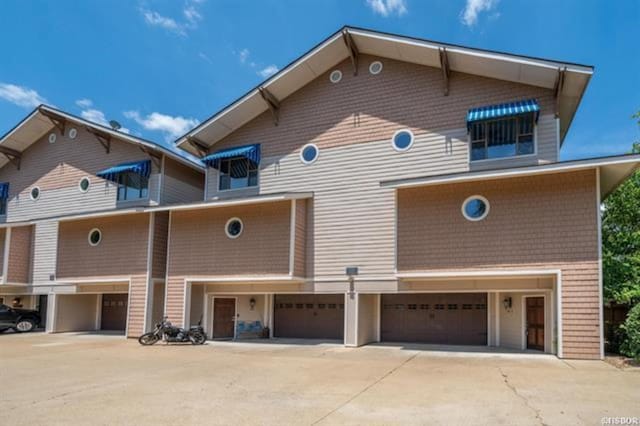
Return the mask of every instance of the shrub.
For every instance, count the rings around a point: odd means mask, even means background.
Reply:
[[[640,361],[640,303],[638,303],[630,310],[624,323],[621,327],[627,336],[621,345],[620,352],[625,355]]]

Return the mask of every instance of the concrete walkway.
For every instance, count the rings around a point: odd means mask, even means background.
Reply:
[[[228,424],[475,424],[535,425],[600,424],[603,417],[640,417],[640,371],[621,370],[600,361],[564,361],[545,355],[454,352],[418,347],[406,348],[386,344],[349,350],[338,344],[308,341],[261,343],[211,342],[203,346],[177,345],[142,347],[135,341],[116,336],[32,333],[0,335],[0,413],[5,424]]]

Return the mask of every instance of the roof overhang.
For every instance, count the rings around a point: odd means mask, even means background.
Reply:
[[[190,210],[216,208],[234,206],[254,204],[276,202],[280,201],[304,199],[313,198],[313,192],[288,192],[286,193],[268,194],[255,196],[229,199],[221,199],[194,203],[173,205],[149,208],[147,211],[171,211]]]
[[[385,181],[381,182],[380,186],[399,189],[417,187],[497,179],[501,179],[535,175],[559,173],[590,169],[600,169],[600,191],[603,199],[609,194],[636,170],[640,167],[640,154],[625,155],[554,163],[545,165],[520,167],[504,169],[458,173],[454,174],[419,177]]]
[[[76,126],[84,128],[103,139],[113,137],[123,141],[137,145],[147,152],[158,155],[165,155],[187,166],[204,173],[204,167],[197,158],[170,150],[150,141],[123,133],[89,121],[46,105],[40,105],[0,139],[0,148],[6,148],[21,153],[55,127],[60,131],[60,123],[72,123]],[[4,156],[0,154],[0,167],[4,166],[9,160]]]
[[[350,58],[352,51],[344,40],[349,37],[355,45],[359,54],[366,54],[433,67],[441,68],[441,52],[445,50],[449,69],[454,71],[530,85],[555,90],[559,87],[557,100],[561,125],[561,140],[563,140],[593,72],[593,67],[589,66],[478,49],[351,27],[345,27],[317,45],[305,54],[177,140],[176,145],[198,155],[198,144],[209,147],[270,108],[261,93],[265,90],[280,102],[343,60]]]

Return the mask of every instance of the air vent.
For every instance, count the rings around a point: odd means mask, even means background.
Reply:
[[[56,142],[57,136],[55,133],[51,133],[50,135],[49,133],[48,142],[52,144]]]

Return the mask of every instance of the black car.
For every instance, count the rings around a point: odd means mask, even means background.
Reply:
[[[12,308],[4,304],[0,304],[0,332],[12,329],[18,332],[28,332],[34,330],[40,324],[41,320],[39,312],[34,310],[18,308]]]

